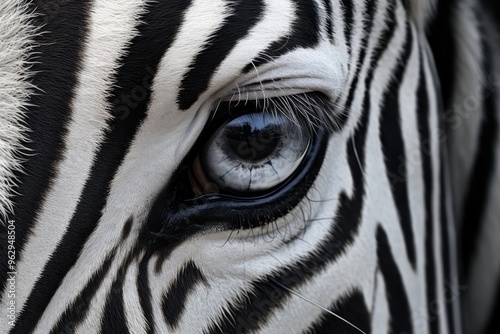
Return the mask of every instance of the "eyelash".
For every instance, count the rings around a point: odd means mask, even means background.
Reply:
[[[310,92],[292,95],[287,95],[255,100],[240,100],[236,102],[223,100],[218,102],[217,106],[212,113],[210,123],[218,127],[225,121],[234,117],[245,113],[244,109],[248,106],[263,110],[273,115],[282,115],[297,125],[309,134],[314,134],[319,127],[326,129],[328,133],[332,133],[340,131],[344,116],[327,96],[319,92]],[[242,110],[232,113],[231,108],[238,108]]]

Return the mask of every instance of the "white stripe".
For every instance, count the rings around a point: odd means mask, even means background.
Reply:
[[[422,166],[423,158],[421,154],[417,115],[422,111],[418,109],[417,95],[420,82],[420,63],[419,54],[421,45],[418,33],[412,23],[413,47],[403,79],[399,95],[399,106],[401,113],[401,121],[402,133],[405,145],[406,162],[406,175],[398,175],[406,179],[411,216],[416,259],[416,272],[415,281],[406,284],[411,310],[411,322],[415,331],[424,333],[428,331],[426,293],[425,267],[426,263],[425,250],[425,197]],[[401,272],[413,272],[412,267],[405,267]]]
[[[137,283],[139,272],[139,264],[143,256],[139,256],[137,261],[133,262],[128,269],[125,278],[123,289],[124,315],[126,320],[126,323],[130,333],[139,334],[147,334],[146,329],[146,319],[142,309],[138,291],[137,288]]]
[[[390,329],[391,315],[389,309],[387,290],[386,282],[384,280],[382,273],[378,271],[375,278],[375,290],[373,293],[373,302],[371,306],[371,318],[372,320],[371,327],[374,333],[390,333]],[[421,333],[426,333],[422,331]]]
[[[432,202],[432,211],[428,213],[433,215],[433,232],[434,254],[433,255],[435,263],[434,269],[435,273],[435,285],[436,293],[435,300],[431,300],[427,306],[432,322],[432,317],[436,317],[438,322],[439,331],[442,333],[448,333],[448,324],[446,315],[444,283],[450,283],[444,281],[443,263],[441,241],[441,191],[440,176],[441,172],[440,168],[441,162],[439,128],[438,114],[440,110],[438,108],[438,88],[434,81],[434,77],[429,64],[428,53],[423,52],[424,66],[424,71],[426,79],[427,92],[429,99],[429,123],[430,133],[429,144],[432,167],[432,181],[433,185]]]
[[[341,50],[342,58],[344,59],[348,59],[349,52],[347,46],[347,38],[351,37],[345,35],[345,26],[344,28],[345,21],[345,17],[344,6],[341,1],[337,0],[329,0],[332,4],[332,24],[333,34],[335,38],[335,43],[336,41],[335,47]],[[347,64],[342,64],[345,66],[345,70],[347,70]]]

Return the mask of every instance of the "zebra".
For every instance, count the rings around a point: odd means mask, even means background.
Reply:
[[[2,0],[0,7],[0,212],[3,218],[0,248],[1,312],[0,333],[433,333],[485,333],[494,331],[499,281],[498,223],[500,190],[499,93],[498,7],[491,1],[453,0],[98,0]]]

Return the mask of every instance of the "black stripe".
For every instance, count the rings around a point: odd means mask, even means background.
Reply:
[[[50,334],[74,333],[79,324],[81,323],[91,306],[91,302],[102,283],[109,270],[113,258],[109,257],[103,264],[90,280],[87,285],[68,309],[66,309],[55,325],[55,327],[50,330]],[[28,332],[23,332],[18,328],[19,320],[16,325],[15,333],[31,333],[32,329]]]
[[[413,38],[410,22],[406,20],[406,36],[399,62],[384,98],[383,106],[381,110],[380,138],[385,159],[384,160],[389,181],[391,185],[391,189],[396,206],[399,220],[405,242],[406,252],[409,260],[414,270],[416,265],[416,253],[412,221],[408,195],[407,172],[407,164],[401,124],[402,115],[406,110],[400,110],[399,96],[398,92],[403,79],[409,58],[413,49]]]
[[[365,34],[363,36],[361,42],[362,46],[360,52],[359,60],[355,67],[356,71],[350,87],[348,96],[346,101],[345,108],[346,110],[350,110],[353,102],[354,97],[363,65],[365,62],[366,55],[369,43],[368,42],[373,27],[373,23],[374,17],[376,13],[375,1],[368,2],[366,10],[363,17],[365,22],[364,27]],[[348,121],[349,113],[345,112],[338,115],[338,119],[339,127],[343,128],[345,124]],[[348,41],[353,37],[349,35],[349,37],[345,39]],[[350,1],[346,1],[346,3],[350,3]],[[351,7],[348,8],[352,9]]]
[[[496,155],[495,148],[500,144],[498,139],[499,123],[497,112],[497,107],[495,102],[497,97],[495,87],[489,86],[483,86],[481,96],[485,97],[482,109],[483,113],[479,140],[469,183],[464,204],[462,215],[462,226],[461,241],[464,270],[466,277],[468,277],[472,268],[472,262],[478,245],[481,230],[485,223],[485,213],[489,199],[490,191],[497,161],[495,161]],[[492,65],[492,56],[490,47],[483,36],[483,46],[484,54],[483,63],[484,73],[494,73]]]
[[[309,48],[315,46],[319,41],[320,26],[319,28],[318,8],[314,2],[307,2],[299,0],[293,0],[296,8],[295,20],[292,26],[292,30],[291,34],[281,38],[273,43],[264,51],[259,53],[259,55],[249,64],[247,64],[243,70],[243,73],[247,73],[254,69],[298,48]]]
[[[425,218],[425,256],[426,280],[427,284],[426,289],[427,303],[429,315],[429,324],[431,333],[438,333],[438,327],[437,314],[431,314],[432,311],[429,306],[436,301],[436,283],[434,241],[434,233],[433,229],[434,225],[433,214],[433,197],[434,191],[432,169],[430,127],[429,109],[430,107],[428,99],[426,81],[424,69],[424,60],[422,50],[420,50],[420,74],[419,85],[417,93],[418,105],[417,115],[419,132],[420,149],[422,161],[424,186]]]
[[[167,293],[163,296],[162,305],[162,309],[165,321],[174,331],[176,328],[183,312],[184,312],[186,306],[186,302],[190,292],[202,281],[207,286],[207,282],[203,274],[197,266],[190,260],[184,267],[170,287]]]
[[[145,115],[150,96],[150,82],[162,57],[173,41],[178,27],[182,19],[185,9],[190,5],[190,1],[181,0],[167,2],[151,3],[147,11],[141,18],[141,23],[138,28],[140,34],[134,38],[129,48],[129,53],[123,59],[116,78],[117,88],[112,91],[109,101],[114,105],[113,113],[116,117],[110,125],[111,129],[107,135],[96,157],[89,179],[84,188],[81,198],[67,232],[43,271],[42,275],[36,284],[14,329],[13,333],[27,333],[32,331],[44,310],[66,274],[75,263],[86,241],[96,226],[101,216],[112,180],[123,159],[138,128]],[[142,88],[146,94],[143,98],[130,102],[138,88]]]
[[[139,272],[137,280],[137,290],[139,295],[140,301],[140,305],[144,314],[146,322],[146,326],[145,333],[152,334],[156,333],[153,320],[153,314],[151,290],[149,284],[149,279],[148,264],[152,253],[148,252],[141,261],[139,265]]]
[[[363,112],[358,126],[353,137],[347,142],[346,149],[353,180],[353,194],[350,199],[344,192],[340,194],[339,207],[335,215],[337,222],[333,223],[327,239],[309,256],[294,264],[286,267],[251,284],[244,296],[237,300],[231,301],[220,323],[213,323],[207,333],[233,332],[236,328],[236,332],[245,333],[258,330],[266,320],[272,316],[272,311],[277,308],[282,307],[289,292],[280,287],[276,282],[290,289],[294,289],[341,256],[353,242],[361,223],[361,214],[363,210],[363,200],[365,192],[363,171],[364,167],[366,136],[371,106],[370,102],[369,88],[373,79],[373,72],[385,49],[389,44],[393,28],[389,26],[379,42],[380,47],[375,50],[365,83],[366,87],[364,101]],[[371,32],[373,21],[373,15],[366,22],[366,31]],[[388,9],[394,11],[394,5]],[[369,5],[374,6],[373,1]],[[355,85],[350,88],[355,89]]]
[[[130,234],[134,220],[132,215],[126,222],[123,228],[122,233],[122,237],[121,235],[122,241],[123,241],[127,239]]]
[[[340,1],[343,6],[344,10],[343,9],[344,17],[344,33],[346,45],[350,56],[352,55],[352,50],[351,46],[352,44],[351,40],[353,37],[353,33],[352,29],[354,17],[354,10],[353,6],[356,6],[354,1]]]
[[[371,333],[371,320],[369,312],[362,293],[360,290],[355,290],[346,297],[341,297],[340,302],[330,307],[330,310],[337,315],[348,321],[366,333]],[[333,333],[338,334],[359,334],[360,332],[345,322],[328,313],[324,312],[318,322],[317,322],[309,329],[304,333],[311,334],[329,334]]]
[[[391,333],[404,333],[409,334],[413,333],[411,313],[407,295],[400,272],[393,256],[387,235],[382,227],[378,225],[376,234],[377,246],[377,254],[379,267],[385,282],[387,299],[389,306]]]
[[[455,0],[441,0],[437,2],[437,11],[434,16],[434,20],[429,25],[427,36],[433,54],[441,84],[441,89],[446,111],[451,107],[453,88],[455,82],[456,50],[456,39],[454,36],[452,24],[454,5]]]
[[[88,2],[80,1],[68,1],[58,9],[64,13],[48,20],[45,1],[41,0],[33,0],[26,11],[38,15],[33,21],[34,27],[46,24],[42,30],[44,33],[33,36],[34,44],[38,46],[30,60],[31,66],[30,72],[35,74],[31,81],[38,89],[30,98],[26,111],[27,139],[23,144],[27,149],[22,151],[29,159],[22,163],[22,170],[15,173],[19,185],[13,196],[15,215],[16,237],[15,242],[17,262],[22,258],[22,251],[31,233],[35,220],[49,188],[57,166],[65,149],[64,141],[67,131],[66,126],[71,116],[70,104],[74,95],[74,89],[77,83],[77,76],[81,62],[81,49],[87,34],[87,19],[89,7]],[[0,284],[3,292],[6,283],[7,263],[7,234],[0,223],[0,272]]]
[[[111,290],[108,296],[104,310],[101,327],[101,333],[110,333],[129,334],[130,332],[127,326],[124,309],[123,288],[126,274],[132,260],[126,260],[118,272],[117,276],[111,288]]]
[[[218,67],[234,47],[238,41],[245,37],[262,16],[264,8],[264,4],[262,0],[256,0],[249,2],[240,0],[232,2],[228,4],[232,14],[226,19],[224,25],[209,39],[208,46],[198,54],[195,61],[190,70],[185,76],[182,81],[178,98],[179,107],[183,110],[189,109],[198,99],[201,94],[208,88],[210,80]]]
[[[323,0],[323,3],[325,7],[326,11],[326,32],[329,39],[332,44],[335,44],[335,40],[333,31],[332,16],[333,15],[332,11],[332,7],[331,0]]]

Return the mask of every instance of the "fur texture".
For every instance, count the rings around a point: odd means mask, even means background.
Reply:
[[[449,2],[453,15],[442,15],[439,0],[315,0],[169,0],[29,1],[31,8],[18,7],[13,0],[0,5],[0,116],[0,214],[16,210],[16,323],[0,322],[0,333],[134,333],[253,332],[272,333],[309,332],[322,333],[341,332],[345,325],[330,315],[333,311],[368,333],[461,333],[458,298],[448,299],[450,293],[459,292],[451,197],[460,198],[467,188],[448,193],[446,165],[442,165],[442,108],[439,80],[452,86],[449,100],[461,102],[471,89],[483,85],[480,20],[473,17],[472,0]],[[317,131],[303,166],[277,189],[268,189],[256,198],[223,190],[195,198],[192,193],[195,161],[203,155],[221,124],[232,116],[228,101],[246,102],[258,99],[259,110],[283,114],[293,121],[304,117],[308,123],[327,123],[332,133]],[[451,141],[451,162],[456,165],[453,184],[462,182],[474,167],[454,160],[460,148],[472,161],[482,120],[479,108]],[[500,276],[500,266],[487,266],[496,245],[493,237],[478,250],[478,277],[469,281],[483,289],[469,290],[471,303],[491,309],[493,289],[482,281],[486,274]],[[432,23],[445,21],[456,49],[431,50],[451,64],[454,80],[437,73],[425,35]],[[8,294],[6,236],[0,233],[0,313],[4,319],[11,300]],[[29,21],[31,9],[43,17],[44,7],[56,3],[58,9],[42,20]],[[498,187],[490,197],[488,216],[495,216]],[[498,225],[486,225],[480,232],[489,236],[498,233]],[[484,328],[487,314],[471,323],[474,328]],[[29,22],[41,27],[44,33],[39,35]],[[313,92],[315,100],[300,97]]]
[[[12,213],[13,208],[12,199],[16,184],[15,171],[21,171],[22,154],[23,148],[22,142],[25,138],[26,128],[23,121],[28,96],[34,89],[29,83],[30,74],[29,69],[30,65],[29,61],[30,55],[34,48],[32,39],[38,31],[30,23],[31,16],[20,2],[15,0],[5,0],[0,3],[0,135],[0,217],[5,218],[8,213]]]

